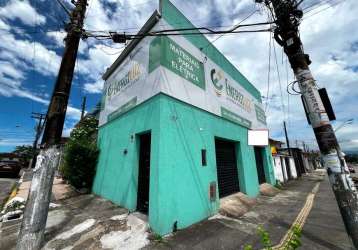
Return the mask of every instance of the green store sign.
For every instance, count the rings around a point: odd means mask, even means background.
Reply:
[[[204,67],[203,63],[198,60],[187,51],[175,42],[169,38],[165,36],[161,37],[158,37],[153,40],[150,45],[149,52],[149,73],[150,73],[160,66],[164,66],[164,67],[190,82],[199,87],[205,90],[205,78]]]
[[[113,112],[109,114],[107,118],[107,122],[114,120],[124,113],[128,111],[134,107],[136,106],[137,102],[137,97],[136,96]]]
[[[246,119],[231,111],[223,107],[221,107],[221,115],[222,117],[227,119],[233,122],[248,128],[251,128],[252,124],[252,122]]]
[[[266,125],[266,120],[265,111],[260,107],[255,104],[255,108],[256,116],[257,120],[261,122],[261,123]]]

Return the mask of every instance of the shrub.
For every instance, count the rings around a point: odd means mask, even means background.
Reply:
[[[65,148],[64,163],[62,167],[61,171],[65,179],[68,180],[71,185],[78,189],[85,188],[91,188],[93,181],[99,153],[96,143],[97,131],[97,120],[92,117],[85,117],[73,130],[71,133],[70,138]]]

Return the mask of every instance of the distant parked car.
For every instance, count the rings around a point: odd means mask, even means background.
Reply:
[[[15,178],[19,176],[19,173],[21,169],[21,164],[17,161],[8,160],[4,161],[0,161],[0,175],[10,175]]]
[[[356,172],[354,167],[352,165],[348,165],[348,170],[349,168],[350,173],[355,173]]]

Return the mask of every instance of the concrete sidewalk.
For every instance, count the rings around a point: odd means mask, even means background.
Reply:
[[[311,211],[304,225],[302,233],[302,249],[336,249],[338,250],[355,249],[352,244],[345,230],[344,223],[341,217],[339,209],[333,192],[330,185],[327,176],[324,181],[320,184],[319,190],[317,194]]]
[[[52,201],[60,200],[74,196],[76,193],[74,189],[69,185],[64,182],[61,177],[57,176],[55,176],[52,191]],[[23,180],[18,189],[16,197],[20,197],[26,201],[28,196],[31,184],[32,176],[32,169],[29,169],[24,172]]]
[[[317,191],[312,208],[307,218],[303,227],[301,242],[303,246],[299,249],[355,249],[347,235],[332,191],[330,188],[325,172],[319,171],[305,176],[300,180],[292,181],[285,187],[283,191],[274,197],[260,196],[255,207],[241,217],[235,218],[231,218],[220,216],[216,216],[211,219],[204,221],[184,230],[178,232],[172,236],[164,239],[160,242],[153,242],[145,249],[201,249],[205,250],[224,249],[242,249],[249,244],[255,249],[262,249],[263,247],[257,232],[258,227],[261,226],[269,233],[273,246],[278,245],[288,231],[306,203],[308,196]]]

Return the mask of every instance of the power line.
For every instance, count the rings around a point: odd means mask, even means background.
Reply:
[[[231,26],[233,25],[220,26],[216,26],[190,27],[186,28],[170,29],[166,29],[150,32],[153,33],[159,33],[172,32],[187,31],[191,31],[204,30],[210,32],[218,32],[212,29],[215,28],[219,28],[228,27],[232,27],[232,28],[227,31],[234,31],[238,29],[238,28],[255,26],[268,25],[275,23],[273,22],[263,22],[246,24],[240,24],[248,18],[246,18],[239,23],[240,25],[236,25],[233,27]],[[112,31],[107,31],[105,32],[109,33]]]
[[[306,7],[301,10],[305,12],[303,13],[306,14],[315,10],[324,5],[326,5],[332,2],[336,1],[338,0],[324,0],[317,2]]]
[[[68,16],[72,16],[71,15],[70,11],[69,11],[61,0],[56,0],[57,2],[67,14]]]
[[[296,8],[306,0],[299,0],[301,1],[297,2],[295,6]]]
[[[256,10],[255,10],[251,13],[237,24],[238,25],[236,25],[231,28],[234,30],[240,27],[238,26],[243,22],[249,18],[255,13],[258,11]],[[203,50],[207,48],[214,43],[219,39],[223,37],[224,35],[225,34],[221,34],[221,35],[212,41],[211,42],[209,41],[207,45],[204,47],[200,49]]]
[[[234,26],[234,27],[226,31],[216,31],[210,28],[211,27],[206,27],[188,28],[170,29],[161,30],[152,32],[150,33],[158,34],[168,32],[172,32],[187,31],[191,31],[196,30],[194,31],[201,30],[205,30],[205,31],[213,33],[218,32],[232,32],[242,27],[249,27],[254,26],[269,25],[274,23],[272,22],[261,22],[259,23],[243,24]],[[149,32],[148,34],[150,34]]]
[[[283,115],[284,116],[283,121],[285,118],[285,110],[284,106],[283,95],[282,88],[281,79],[278,63],[276,51],[275,43],[273,43],[273,48],[275,60],[277,72],[279,86],[280,92],[280,96],[282,109]]]
[[[325,8],[314,13],[308,16],[307,16],[301,20],[305,20],[322,12],[327,10],[328,9],[338,6],[340,4],[344,3],[345,1],[346,0],[342,0],[342,1],[334,3],[335,4],[330,5]]]
[[[288,126],[290,126],[290,96],[287,92],[287,116]],[[286,76],[286,84],[288,87],[289,81],[288,65],[288,61],[286,58],[285,62]]]
[[[269,56],[268,61],[269,61],[268,66],[267,83],[267,92],[266,97],[265,112],[266,114],[268,107],[269,101],[270,85],[270,81],[271,65],[271,54],[272,46],[271,48],[272,42],[272,37],[271,33],[268,34],[270,35],[269,42],[269,54],[268,52]]]
[[[150,32],[143,34],[130,34],[130,35],[123,33],[123,34],[115,32],[109,32],[108,31],[109,35],[104,35],[96,34],[85,32],[84,37],[93,37],[99,40],[103,40],[110,39],[114,40],[116,42],[123,43],[127,40],[138,39],[150,36],[177,36],[194,35],[217,34],[223,34],[244,33],[267,32],[272,31],[271,27],[267,29],[245,30],[237,31],[238,28],[245,27],[259,26],[271,24],[274,22],[263,22],[259,23],[246,24],[238,25],[228,30],[214,30],[209,27],[188,28],[172,29],[167,29],[156,31]],[[201,30],[205,30],[202,33]]]
[[[16,30],[24,32],[26,34],[47,33],[45,32],[57,31],[63,33],[65,33],[65,31],[58,31],[58,26],[51,26],[41,27],[39,25],[35,31],[29,31],[28,29],[24,28],[19,28]],[[187,30],[210,29],[212,33],[213,34],[223,34],[221,33],[216,33],[211,30],[212,29],[212,28],[216,28],[231,27],[231,25],[223,25],[219,26],[212,26],[197,28],[185,28],[182,30]],[[113,33],[115,32],[108,31],[104,31],[86,30],[87,32],[94,33],[103,33],[107,34],[109,33]],[[117,31],[120,31],[139,30],[140,27],[135,27],[131,28],[126,28],[120,29]],[[12,34],[12,31],[7,29],[0,29],[2,31]],[[240,23],[244,21],[256,12],[257,10],[253,11],[255,12],[250,13],[250,15],[240,22]],[[236,29],[246,25],[241,25],[237,27],[235,25],[234,28]],[[259,23],[257,24],[252,24],[255,25],[262,25]],[[166,27],[166,25],[158,25],[161,26]],[[130,35],[133,37],[139,35]],[[266,23],[262,23],[263,26]],[[99,34],[97,37],[101,37]],[[210,34],[208,33],[202,33],[205,34]],[[191,35],[196,35],[194,34],[188,34]],[[200,19],[195,19],[198,20],[202,20]],[[182,22],[177,22],[180,23],[184,23]],[[167,34],[170,35],[174,35],[172,34]],[[250,24],[247,26],[251,26]],[[175,31],[177,30],[173,30],[171,31]],[[56,0],[59,1],[61,0]],[[220,36],[221,37],[224,35]]]
[[[255,10],[251,13],[236,25],[233,27],[233,30],[236,30],[239,26],[239,25],[248,19],[255,14],[258,10]],[[223,34],[219,36],[211,42],[211,44],[215,43],[215,42],[224,36],[224,34]]]
[[[116,30],[118,31],[137,31],[137,32],[142,28],[138,26],[136,27],[130,27],[119,29]],[[207,26],[213,28],[217,28],[232,27],[232,24],[226,24],[228,25],[212,26]],[[94,30],[86,29],[86,31],[91,32],[98,32],[107,33],[110,31],[106,30],[100,30],[98,31]],[[186,22],[180,21],[182,22],[174,22],[171,24],[187,24],[187,22]],[[168,25],[164,24],[158,24],[157,27],[168,27]],[[191,21],[200,20],[204,20],[204,18],[199,18],[201,19],[195,19]],[[206,23],[205,23],[201,25],[195,25],[198,26],[205,26]]]
[[[125,47],[125,45],[122,46],[117,48],[118,47],[114,47],[109,45],[105,43],[101,43],[103,44],[99,44],[101,45],[96,48],[98,48],[104,53],[107,55],[115,55],[121,53]],[[104,47],[107,47],[113,50],[118,50],[118,51],[111,53],[113,52],[109,52],[104,49]]]
[[[320,6],[323,4],[324,4],[328,1],[331,2],[329,1],[334,1],[332,0],[321,0],[323,1],[319,1],[312,4],[303,8],[302,7],[302,11],[305,11],[308,10],[307,13],[308,12]],[[307,9],[312,9],[310,10]]]

